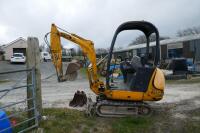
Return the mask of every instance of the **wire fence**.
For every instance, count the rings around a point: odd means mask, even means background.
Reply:
[[[4,72],[0,72],[0,133],[1,133],[24,132],[32,129],[38,127],[38,117],[39,115],[37,111],[36,104],[36,99],[35,78],[35,68],[31,68],[33,69],[28,69],[13,71]],[[27,84],[27,75],[31,76],[31,83]],[[32,93],[32,97],[27,97],[27,93],[28,91]],[[10,77],[10,81],[9,79],[8,77]],[[14,81],[13,77],[15,77]]]

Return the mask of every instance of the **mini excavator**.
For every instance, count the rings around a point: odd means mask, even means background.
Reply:
[[[104,82],[100,80],[97,73],[99,64],[96,60],[96,55],[93,42],[89,40],[83,38],[75,34],[70,33],[58,27],[53,23],[51,27],[50,38],[50,47],[52,56],[52,60],[57,72],[58,81],[74,80],[76,78],[79,67],[77,63],[69,63],[65,76],[63,73],[62,66],[62,60],[61,37],[77,44],[82,50],[82,51],[87,57],[91,64],[87,68],[87,72],[90,88],[96,95],[96,102],[92,102],[92,104],[89,104],[91,100],[88,100],[84,92],[78,91],[75,94],[73,99],[70,103],[71,106],[81,106],[87,103],[88,110],[100,116],[107,117],[120,117],[132,115],[146,115],[150,114],[152,110],[146,102],[149,101],[158,101],[163,98],[165,85],[165,80],[163,72],[158,68],[160,59],[159,33],[156,27],[152,23],[145,21],[129,21],[120,25],[115,32],[114,36],[111,43],[110,49],[107,60],[106,81]],[[135,57],[130,61],[126,60],[122,60],[119,65],[119,68],[123,76],[123,80],[117,80],[113,81],[113,69],[111,70],[110,68],[112,57],[114,53],[114,47],[117,37],[119,33],[126,30],[138,30],[143,32],[146,37],[146,54],[142,57]],[[155,56],[150,66],[149,62],[149,51],[150,35],[152,34],[156,34]]]

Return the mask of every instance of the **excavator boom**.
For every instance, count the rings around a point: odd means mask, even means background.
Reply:
[[[67,32],[64,31],[64,32],[59,31],[57,26],[54,24],[53,23],[51,27],[50,42],[50,46],[52,54],[52,59],[54,66],[55,66],[59,81],[65,81],[67,80],[66,75],[70,74],[70,72],[72,73],[76,73],[76,71],[80,68],[76,66],[78,65],[73,64],[73,68],[72,66],[70,70],[67,69],[67,71],[65,75],[63,73],[62,62],[62,52],[61,41],[61,37],[70,41],[78,45],[82,50],[83,54],[87,56],[91,64],[89,65],[87,69],[88,73],[89,81],[91,88],[94,92],[94,93],[99,94],[98,87],[101,83],[101,86],[103,82],[100,82],[98,77],[97,74],[97,70],[96,55],[93,42],[89,40],[83,38],[75,34],[74,34]],[[68,68],[70,67],[72,63],[71,62],[68,66]]]

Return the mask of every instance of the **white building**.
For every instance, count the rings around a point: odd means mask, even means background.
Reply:
[[[5,52],[4,57],[5,55],[5,60],[10,60],[10,59],[14,52],[15,53],[22,53],[26,56],[27,41],[23,38],[21,37],[9,43],[2,46],[3,51]]]

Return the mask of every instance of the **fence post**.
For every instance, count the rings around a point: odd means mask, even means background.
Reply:
[[[26,61],[27,65],[27,69],[35,68],[35,86],[36,94],[35,92],[36,100],[36,107],[39,114],[40,116],[42,113],[42,104],[41,87],[41,81],[40,64],[40,58],[39,43],[38,39],[35,37],[28,37],[27,42],[27,56]],[[33,93],[31,89],[29,88],[27,88],[27,99],[31,98],[33,97]],[[27,84],[31,84],[33,79],[31,73],[28,73],[27,78]],[[26,103],[28,103],[28,109],[33,108],[33,104],[34,104],[32,100],[30,100]],[[28,117],[31,118],[34,116],[34,111],[29,111],[28,113]],[[31,121],[29,124],[33,124]]]

